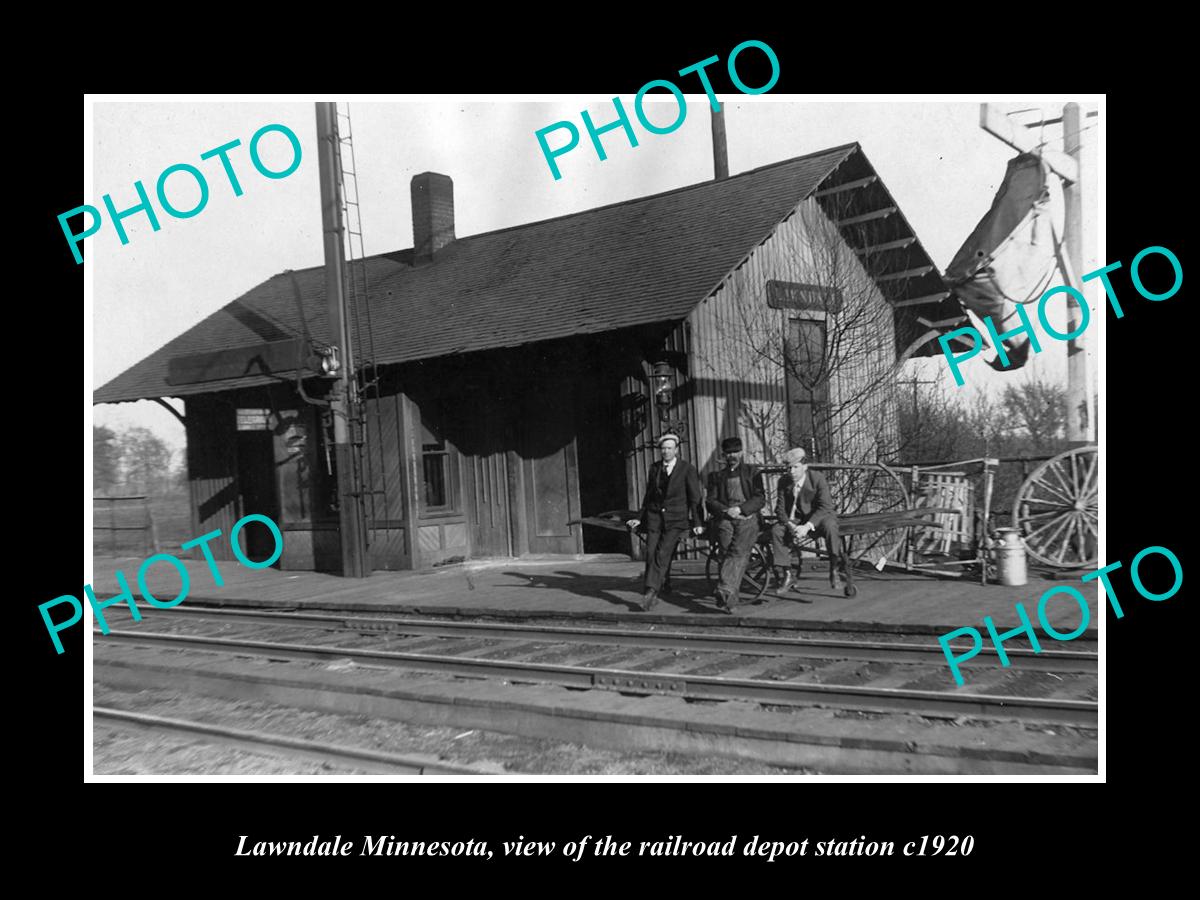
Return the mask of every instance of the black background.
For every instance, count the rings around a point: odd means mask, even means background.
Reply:
[[[10,304],[22,325],[10,339],[10,485],[37,485],[31,496],[18,491],[10,514],[20,518],[8,571],[21,585],[8,608],[29,638],[26,655],[7,681],[30,707],[9,737],[20,761],[10,772],[28,791],[16,824],[28,830],[29,845],[58,854],[93,854],[100,839],[135,850],[138,865],[177,873],[196,885],[258,878],[282,884],[354,874],[400,888],[419,872],[456,890],[498,872],[537,893],[639,870],[680,882],[748,868],[801,890],[818,871],[854,886],[908,872],[927,885],[966,872],[1030,891],[1022,868],[1048,862],[1061,878],[1120,853],[1168,855],[1160,820],[1192,762],[1180,731],[1190,719],[1184,676],[1187,588],[1160,604],[1138,598],[1128,580],[1128,562],[1146,545],[1169,546],[1190,573],[1183,513],[1191,513],[1193,338],[1185,319],[1187,287],[1161,304],[1143,300],[1128,282],[1128,262],[1146,245],[1171,247],[1188,271],[1182,223],[1193,190],[1164,90],[1151,79],[1107,94],[1107,259],[1126,263],[1112,278],[1127,314],[1119,321],[1107,310],[1107,386],[1104,405],[1108,558],[1127,565],[1113,577],[1127,615],[1107,615],[1105,785],[1054,783],[698,783],[304,785],[83,784],[82,628],[63,633],[66,653],[56,657],[36,608],[39,602],[80,591],[78,453],[91,434],[73,418],[79,411],[82,352],[66,328],[82,298],[82,278],[59,229],[56,214],[96,199],[82,196],[81,168],[83,95],[64,88],[36,99],[37,139],[9,169],[23,195],[16,223],[33,235],[9,237],[10,265],[22,287]],[[396,29],[394,53],[383,38],[361,79],[326,81],[287,46],[267,49],[250,65],[180,74],[170,91],[313,91],[334,83],[354,90],[633,94],[644,83],[755,37],[772,45],[783,72],[772,93],[985,90],[1047,92],[1061,85],[1096,92],[1113,86],[1115,67],[1046,85],[1042,70],[965,66],[911,35],[848,41],[842,30],[725,25],[703,35],[662,37],[637,27],[613,28],[585,42],[575,27],[517,48],[508,37],[488,44],[453,30]],[[353,839],[384,833],[411,840],[488,839],[494,848],[517,835],[562,843],[588,833],[637,842],[682,833],[688,840],[849,838],[904,841],[925,834],[973,834],[976,848],[969,859],[806,860],[594,860],[572,865],[561,860],[245,860],[232,858],[240,834],[269,840],[306,839],[316,833]],[[721,65],[709,69],[718,97],[737,96]],[[763,84],[751,51],[738,60],[744,82]],[[146,89],[97,75],[90,91]],[[134,856],[116,852],[107,877],[123,877]],[[983,884],[975,880],[941,885],[959,891]]]

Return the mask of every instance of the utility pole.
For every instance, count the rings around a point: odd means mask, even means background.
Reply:
[[[1065,215],[1062,241],[1071,272],[1066,273],[1066,282],[1082,292],[1085,286],[1079,281],[1084,266],[1083,251],[1085,246],[1092,252],[1095,246],[1094,233],[1085,236],[1083,226],[1081,173],[1082,119],[1079,103],[1065,103],[1061,118],[1044,120],[1033,125],[1062,124],[1064,150],[1059,151],[1042,147],[1031,127],[1015,123],[989,103],[981,105],[980,127],[1020,152],[1039,153],[1051,171],[1063,180]],[[1087,334],[1096,332],[1096,326],[1089,326],[1089,331],[1068,341],[1067,351],[1068,371],[1067,401],[1068,409],[1066,437],[1071,447],[1095,443],[1095,422],[1092,413],[1093,396],[1091,367],[1088,363]],[[1068,332],[1075,331],[1081,320],[1081,311],[1074,296],[1067,294]],[[1101,303],[1097,315],[1102,314],[1105,306]]]
[[[711,112],[711,125],[714,161],[714,179],[718,181],[727,179],[729,174],[726,133],[723,108]]]
[[[919,385],[930,385],[938,383],[936,379],[918,379],[914,373],[913,379],[897,380],[897,385],[903,385],[912,384],[912,407],[915,414],[919,406]]]
[[[316,103],[319,171],[326,281],[331,341],[337,347],[340,359],[329,398],[334,430],[334,446],[343,576],[359,578],[370,574],[364,538],[366,529],[362,506],[362,498],[350,426],[350,411],[357,407],[354,379],[354,360],[346,314],[345,279],[346,270],[337,146],[336,107],[335,103]]]
[[[1063,107],[1064,150],[1077,164],[1077,179],[1064,183],[1065,218],[1063,243],[1076,281],[1084,271],[1083,247],[1084,239],[1081,178],[1083,171],[1081,158],[1082,138],[1082,118],[1079,104],[1071,101]],[[1093,396],[1091,374],[1086,347],[1081,337],[1068,341],[1068,401],[1066,437],[1072,447],[1094,442],[1096,431],[1091,412]],[[1068,306],[1068,333],[1074,332],[1078,326],[1080,311],[1077,303],[1072,297]],[[1081,282],[1071,285],[1082,291],[1084,287]],[[1100,303],[1097,315],[1103,315],[1104,306]],[[1088,242],[1089,249],[1094,249],[1094,239]]]

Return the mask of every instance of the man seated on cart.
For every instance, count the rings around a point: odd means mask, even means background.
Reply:
[[[792,585],[795,577],[790,562],[790,548],[808,535],[827,538],[831,554],[842,556],[842,546],[839,535],[837,515],[828,483],[822,474],[808,468],[805,449],[793,448],[783,456],[789,472],[779,480],[775,513],[778,520],[771,530],[777,592],[782,593]]]
[[[718,608],[731,615],[736,610],[742,578],[750,558],[751,551],[759,536],[761,510],[765,503],[765,493],[762,473],[755,467],[743,462],[743,447],[741,439],[735,436],[723,439],[721,447],[725,467],[709,474],[705,505],[715,524],[713,528],[718,543],[724,555],[721,566],[716,598]]]

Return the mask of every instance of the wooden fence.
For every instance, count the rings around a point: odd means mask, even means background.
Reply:
[[[126,555],[133,550],[147,555],[159,552],[159,543],[156,525],[148,497],[144,495],[124,495],[104,496],[94,495],[93,500],[93,546],[95,554],[104,553],[111,556]],[[127,539],[126,535],[132,537],[135,533],[139,536],[134,539]]]

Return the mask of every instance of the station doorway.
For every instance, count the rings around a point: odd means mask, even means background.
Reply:
[[[620,374],[611,371],[585,376],[577,385],[575,423],[579,472],[580,507],[582,516],[593,516],[602,512],[627,508],[629,503],[620,401]],[[630,547],[628,534],[584,524],[583,539],[584,553],[629,553]]]
[[[276,474],[274,433],[265,429],[237,430],[237,469],[241,500],[241,516],[260,514],[277,523],[281,520]],[[246,555],[252,560],[264,560],[274,555],[276,544],[272,531],[260,524],[248,524],[240,533]],[[279,559],[272,566],[279,569]]]

